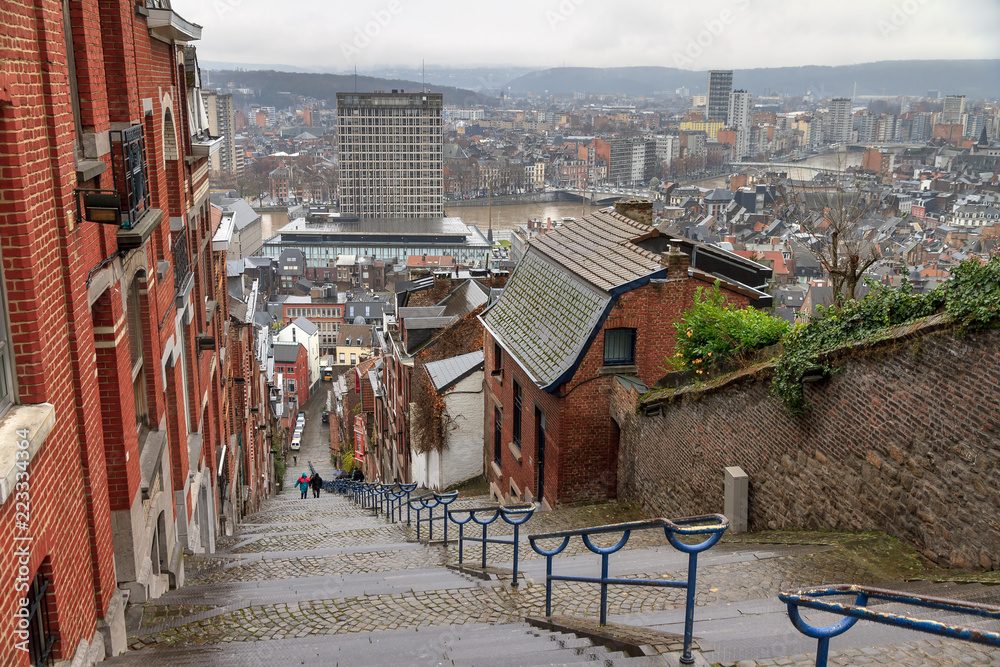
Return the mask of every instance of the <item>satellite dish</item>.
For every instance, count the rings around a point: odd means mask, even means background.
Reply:
[[[353,324],[358,325],[364,325],[367,323],[366,322],[365,318],[361,316],[358,316],[354,319]]]

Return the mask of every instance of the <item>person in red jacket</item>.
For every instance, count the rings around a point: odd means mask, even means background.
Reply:
[[[301,499],[305,499],[307,495],[310,484],[310,480],[307,474],[304,471],[300,476],[295,484],[296,487],[300,488],[301,494]]]

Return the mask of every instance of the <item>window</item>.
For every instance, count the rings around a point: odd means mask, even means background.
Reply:
[[[350,357],[350,363],[353,365],[357,363],[356,358],[356,354],[351,352]]]
[[[609,366],[634,365],[635,361],[635,329],[626,328],[610,329],[605,332],[604,365]]]
[[[27,610],[28,650],[31,665],[40,667],[52,665],[52,650],[56,637],[51,631],[49,622],[50,616],[46,594],[49,583],[40,572],[32,582],[29,593],[26,597],[28,604]]]
[[[494,406],[494,462],[499,466],[501,466],[502,441],[502,412],[501,408]]]
[[[493,366],[493,370],[497,371],[501,370],[502,366],[502,349],[498,342],[494,342]]]
[[[340,364],[344,364],[345,362],[345,353],[339,353],[339,360]]]
[[[140,273],[136,273],[131,281],[127,298],[127,322],[132,370],[135,417],[137,427],[141,433],[144,427],[148,426],[148,409],[143,352],[143,331],[140,296],[143,280]]]
[[[522,393],[521,388],[518,382],[514,380],[513,385],[513,442],[517,447],[521,447],[521,433],[522,411]]]
[[[12,362],[13,355],[9,329],[8,314],[2,268],[0,268],[0,417],[6,412],[14,402],[15,396],[13,385]]]

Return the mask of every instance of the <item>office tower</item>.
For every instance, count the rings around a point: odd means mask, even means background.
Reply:
[[[655,175],[656,161],[656,140],[641,138],[622,138],[609,141],[609,155],[610,161],[608,175],[609,182],[615,185],[633,186],[646,184]]]
[[[965,95],[948,95],[945,99],[942,112],[941,121],[942,124],[961,124],[963,115],[965,112]]]
[[[736,129],[736,144],[734,148],[734,158],[741,159],[749,154],[750,134],[750,115],[752,104],[752,95],[744,90],[732,91],[729,97],[728,110],[728,126]]]
[[[362,218],[427,218],[443,216],[443,99],[440,93],[409,93],[394,91],[390,93],[337,93],[337,111],[340,146],[340,206],[343,213],[356,215]]]
[[[852,137],[853,126],[852,113],[851,115],[852,101],[848,98],[836,98],[830,101],[829,107],[831,136],[827,137],[831,143],[850,142]]]
[[[203,91],[202,96],[204,100],[208,118],[210,134],[222,138],[222,144],[217,152],[210,155],[209,166],[211,170],[231,174],[235,174],[243,170],[237,168],[233,101],[232,94],[222,94],[216,91]]]
[[[732,90],[733,70],[711,70],[708,76],[708,90],[707,117],[708,121],[717,120],[726,123],[729,103],[729,97]]]

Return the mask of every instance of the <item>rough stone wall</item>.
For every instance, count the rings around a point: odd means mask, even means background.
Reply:
[[[790,529],[882,530],[917,546],[925,556],[944,566],[1000,569],[1000,332],[992,330],[957,338],[948,333],[937,333],[853,352],[840,371],[826,381],[805,387],[812,411],[797,418],[769,394],[770,378],[760,378],[674,403],[659,405],[660,414],[647,416],[636,408],[638,395],[615,382],[612,387],[612,415],[620,423],[619,498],[640,503],[649,514],[673,517],[723,511],[723,467],[740,466],[749,474],[749,529]]]

